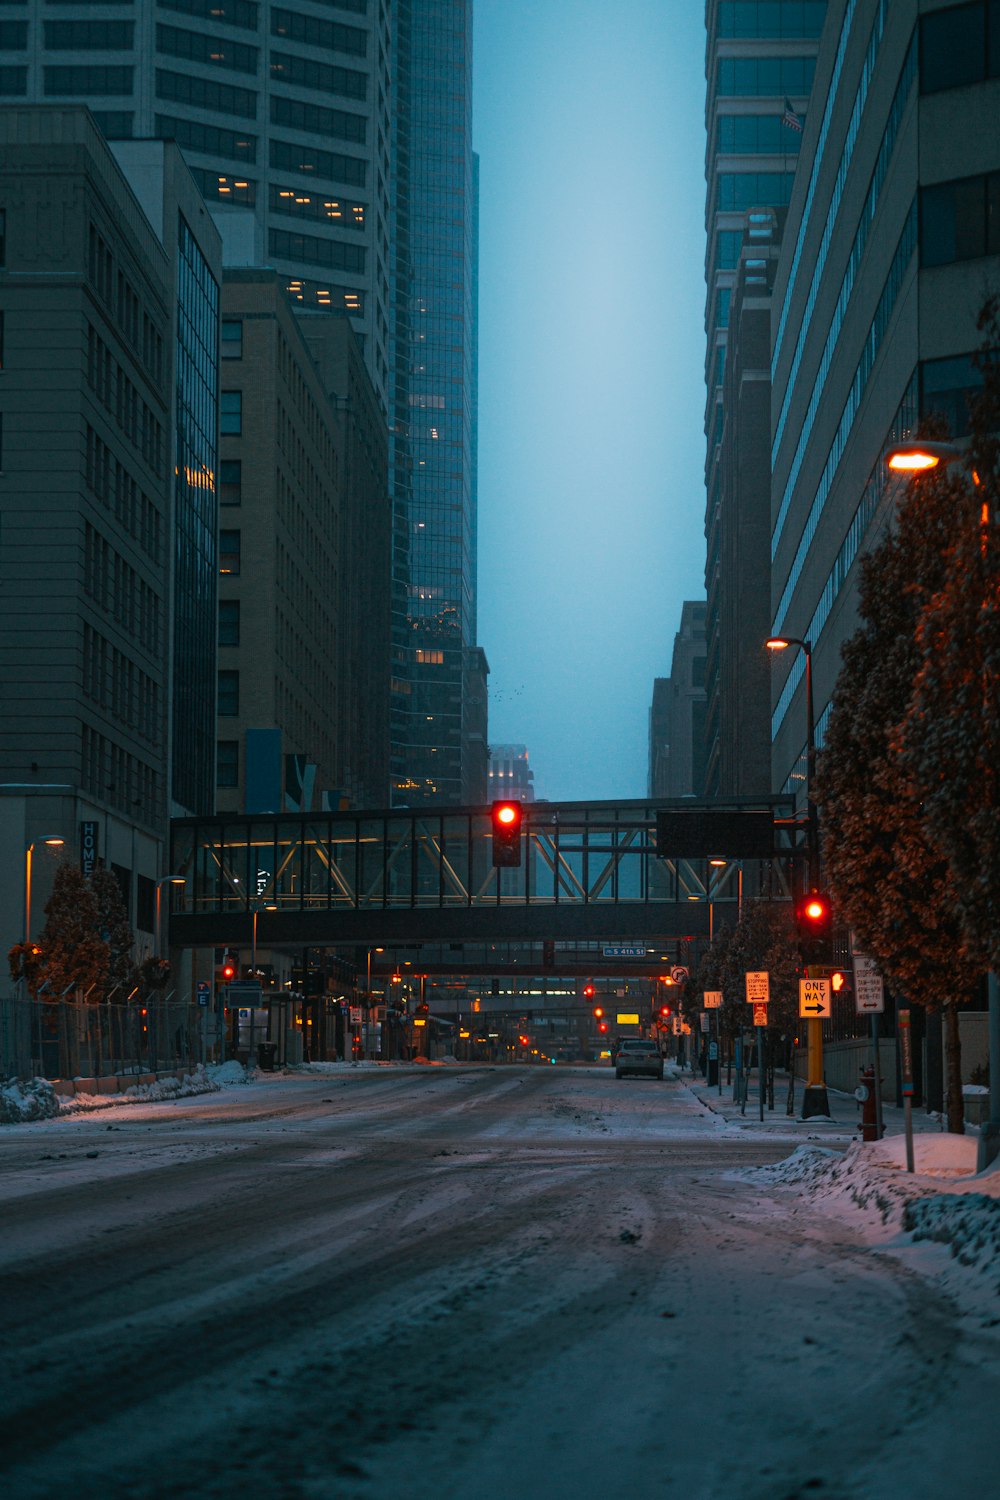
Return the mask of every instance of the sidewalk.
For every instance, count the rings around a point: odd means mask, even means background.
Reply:
[[[722,1087],[708,1085],[702,1074],[676,1070],[675,1074],[701,1104],[726,1121],[731,1128],[792,1135],[803,1140],[821,1140],[833,1147],[860,1139],[861,1105],[852,1095],[828,1089],[829,1118],[815,1116],[803,1121],[799,1118],[802,1106],[804,1086],[802,1079],[795,1080],[794,1114],[787,1114],[788,1074],[778,1070],[775,1075],[773,1110],[768,1109],[765,1096],[764,1118],[761,1122],[757,1075],[752,1074],[745,1112],[733,1099],[733,1085],[725,1083],[725,1068],[722,1069]],[[905,1109],[883,1102],[882,1111],[885,1137],[903,1135],[905,1128]],[[944,1127],[940,1116],[927,1113],[922,1106],[912,1109],[913,1133],[941,1133]]]

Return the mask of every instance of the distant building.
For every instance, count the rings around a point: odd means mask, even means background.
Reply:
[[[490,747],[489,760],[487,800],[514,799],[531,804],[535,799],[533,773],[528,764],[528,748],[522,744],[498,744]]]
[[[688,601],[682,605],[681,626],[675,637],[669,679],[656,679],[650,715],[650,761],[648,779],[650,795],[655,797],[702,796],[704,788],[705,754],[705,724],[706,606],[704,602]]]
[[[388,804],[389,589],[391,522],[384,427],[353,329],[341,314],[292,315],[277,272],[226,271],[223,284],[219,568],[219,680],[216,776],[219,809],[256,813]]]
[[[765,215],[777,209],[779,221],[790,200],[810,104],[818,48],[827,9],[826,0],[777,0],[768,4],[746,4],[739,0],[707,0],[706,285],[706,591],[708,599],[707,736],[707,792],[734,795],[737,782],[757,781],[758,752],[749,726],[760,692],[760,669],[767,666],[760,637],[760,661],[756,657],[754,605],[768,593],[768,575],[754,537],[759,527],[768,527],[767,498],[761,486],[742,482],[735,431],[757,449],[768,444],[769,412],[765,390],[748,388],[761,380],[762,367],[746,365],[753,339],[749,326],[740,332],[744,377],[726,376],[727,349],[736,333],[735,306],[743,291],[744,235],[750,211]],[[753,674],[744,686],[733,687],[747,666]],[[752,423],[762,423],[761,436],[750,438]]]

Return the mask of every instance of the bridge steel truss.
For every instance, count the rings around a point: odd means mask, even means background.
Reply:
[[[801,857],[802,833],[790,798],[748,801],[650,801],[538,803],[525,805],[520,868],[499,870],[492,865],[489,807],[185,818],[172,820],[170,869],[185,876],[185,888],[171,886],[170,939],[172,947],[248,946],[256,911],[258,945],[277,948],[424,943],[574,942],[647,940],[654,944],[709,935],[714,913],[735,913],[738,898],[791,899],[794,862]],[[656,812],[660,809],[771,811],[776,829],[773,859],[736,860],[716,869],[707,860],[725,850],[706,850],[704,859],[666,859],[656,853]]]

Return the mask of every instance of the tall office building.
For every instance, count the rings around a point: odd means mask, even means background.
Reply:
[[[535,801],[534,776],[528,762],[528,748],[522,744],[498,744],[490,747],[488,774],[488,800],[515,799],[525,803],[531,803]]]
[[[211,810],[214,721],[214,501],[218,235],[175,147],[155,142],[141,181],[131,185],[84,109],[0,108],[0,505],[0,683],[4,707],[0,737],[0,842],[11,855],[0,870],[0,909],[8,946],[22,934],[6,925],[21,908],[24,849],[43,832],[62,836],[67,855],[88,869],[97,858],[116,870],[136,927],[152,938],[155,882],[163,870],[170,803]],[[190,748],[181,779],[167,747],[180,736]],[[40,916],[46,892],[40,889],[31,908]],[[210,525],[204,510],[205,494],[213,499]]]
[[[773,230],[791,196],[827,0],[707,0],[706,297],[706,586],[708,602],[707,739],[706,792],[729,795],[765,789],[751,784],[759,779],[760,745],[766,738],[766,682],[745,682],[735,697],[730,685],[752,664],[753,641],[768,588],[754,540],[754,529],[767,527],[767,482],[734,493],[733,483],[747,476],[735,442],[748,440],[752,420],[761,421],[760,442],[767,445],[767,396],[748,387],[767,372],[745,367],[739,381],[725,378],[734,300],[740,297],[748,267],[758,305],[767,288],[757,275],[754,225],[772,245]],[[744,357],[750,353],[750,326],[740,341]],[[739,412],[730,408],[734,395],[742,401]]]
[[[471,145],[472,73],[472,0],[395,0],[393,119],[393,393],[391,469],[397,526],[393,655],[393,798],[397,804],[482,802],[486,787],[486,661],[476,644],[476,271],[477,177]]]
[[[978,382],[971,358],[981,339],[974,322],[986,291],[1000,286],[1000,133],[1000,6],[993,0],[954,5],[935,0],[832,0],[775,287],[772,344],[772,630],[811,643],[818,740],[822,739],[843,641],[856,628],[858,561],[890,519],[897,494],[883,467],[886,445],[909,433],[922,411],[943,410],[959,436],[966,422],[965,396]],[[803,651],[789,649],[775,666],[772,694],[772,775],[776,790],[802,784],[806,723]]]
[[[175,140],[217,216],[227,245],[227,261],[273,267],[283,274],[286,290],[297,306],[347,310],[364,342],[366,363],[384,406],[388,406],[390,0],[303,0],[283,5],[267,0],[137,0],[105,5],[21,0],[5,7],[0,29],[0,100],[87,103],[108,140],[155,137]]]

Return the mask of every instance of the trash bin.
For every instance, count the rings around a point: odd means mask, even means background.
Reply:
[[[274,1071],[277,1048],[277,1043],[264,1041],[257,1044],[258,1067],[265,1071]]]

